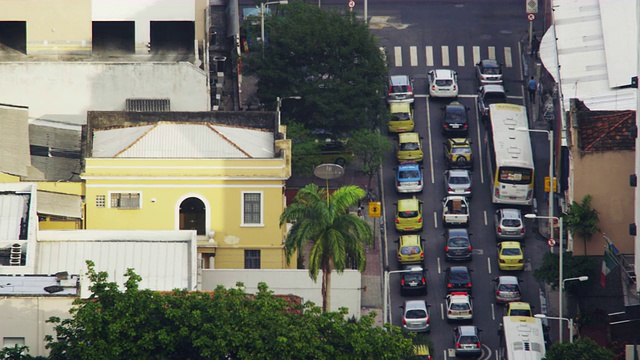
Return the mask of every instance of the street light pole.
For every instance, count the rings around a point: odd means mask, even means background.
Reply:
[[[265,2],[261,3],[261,9],[260,13],[261,19],[261,32],[262,52],[262,56],[264,59],[265,39],[265,31],[264,16],[265,8],[267,5],[276,4],[288,4],[288,0],[278,0],[280,1],[275,1]]]
[[[570,338],[570,343],[573,343],[574,335],[574,324],[573,319],[564,318],[560,317],[556,317],[548,316],[544,314],[535,314],[534,317],[542,319],[552,319],[559,320],[560,327],[561,329],[562,320],[566,320],[568,323]],[[560,342],[562,341],[561,339]]]
[[[388,317],[389,313],[388,308],[390,306],[389,295],[389,275],[391,274],[404,273],[416,271],[422,271],[422,268],[415,268],[407,270],[402,270],[384,271],[384,283],[383,306],[383,325],[389,322]]]

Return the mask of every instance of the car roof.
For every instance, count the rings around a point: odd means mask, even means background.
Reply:
[[[521,248],[521,246],[520,242],[516,241],[503,241],[501,242],[500,243],[502,248]]]
[[[419,134],[415,132],[408,132],[404,133],[400,133],[398,136],[399,142],[418,142],[419,140]]]
[[[445,201],[449,200],[456,201],[454,200],[465,201],[466,203],[466,197],[464,196],[447,196],[446,198],[445,196]]]
[[[504,88],[502,85],[494,84],[487,84],[483,86],[484,91],[487,92],[505,92]]]
[[[450,302],[470,302],[470,297],[468,293],[466,292],[454,292],[446,296],[449,298]]]
[[[499,276],[498,278],[498,282],[504,284],[519,284],[518,278],[514,276]]]
[[[407,300],[409,301],[405,301],[405,311],[411,309],[422,309],[427,310],[426,301],[424,300]]]
[[[390,103],[390,112],[393,113],[406,113],[410,112],[411,107],[410,103],[406,102],[393,102],[395,103]]]
[[[391,85],[408,85],[410,84],[410,80],[409,76],[405,75],[394,75],[389,77],[389,81]]]
[[[469,177],[470,173],[468,170],[464,169],[451,169],[453,170],[448,170],[448,173],[450,177],[462,177],[464,176]]]
[[[402,199],[397,202],[398,211],[417,210],[419,209],[419,200],[417,199],[412,198],[408,199]]]
[[[450,228],[452,229],[447,229],[448,236],[451,237],[464,237],[468,238],[468,233],[467,229],[459,228]]]
[[[425,269],[420,265],[413,264],[411,265],[405,265],[403,266],[403,270],[420,271],[424,271]]]
[[[476,326],[468,325],[458,326],[459,332],[459,334],[465,336],[469,335],[472,336],[477,336],[477,330]]]
[[[408,162],[404,163],[401,163],[398,167],[398,169],[399,171],[404,170],[419,170],[420,168],[420,166],[415,162]]]
[[[434,69],[433,71],[434,73],[436,78],[441,79],[453,79],[455,73],[456,72],[450,69]]]
[[[509,302],[507,306],[511,309],[524,309],[531,310],[531,307],[529,303],[527,302]]]
[[[515,209],[505,208],[500,210],[502,213],[502,217],[508,219],[521,219],[521,212],[519,209]]]
[[[499,68],[500,66],[496,60],[492,59],[485,59],[481,60],[481,66],[485,68]]]
[[[458,101],[456,100],[453,101],[445,106],[445,109],[456,108],[462,108],[460,109],[466,110],[466,107]]]
[[[466,138],[450,138],[449,141],[454,145],[462,145],[466,146],[470,145],[470,139]]]
[[[419,235],[411,234],[413,235],[402,235],[399,240],[400,246],[413,246],[420,245],[420,240]]]

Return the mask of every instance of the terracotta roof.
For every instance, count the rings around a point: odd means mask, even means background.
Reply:
[[[635,111],[631,110],[617,111],[592,111],[588,108],[580,101],[576,101],[576,116],[578,127],[579,147],[582,152],[593,152],[635,150],[635,139],[631,136],[635,123]]]

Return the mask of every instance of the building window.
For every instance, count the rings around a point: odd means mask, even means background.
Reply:
[[[245,269],[260,269],[260,250],[245,250]]]
[[[3,347],[6,348],[12,348],[16,346],[16,345],[21,346],[25,346],[25,338],[23,337],[3,337]]]
[[[104,195],[97,195],[96,198],[96,207],[105,207],[106,203],[106,196]]]
[[[242,206],[242,225],[255,226],[262,226],[262,192],[242,192],[243,199]]]
[[[141,193],[110,193],[110,208],[127,209],[139,209],[141,206],[140,197],[141,199]]]

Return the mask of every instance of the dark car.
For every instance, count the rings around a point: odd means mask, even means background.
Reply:
[[[442,120],[442,131],[444,135],[450,134],[459,137],[467,137],[469,126],[467,113],[470,109],[457,101],[454,101],[449,104],[442,107],[444,113]]]
[[[472,294],[472,286],[471,271],[468,267],[464,266],[454,266],[452,267],[448,267],[445,272],[445,281],[448,293],[463,291]]]
[[[471,260],[472,256],[472,247],[469,236],[470,235],[466,229],[447,229],[445,236],[445,254],[446,260]]]
[[[404,270],[409,270],[411,271],[402,273],[401,282],[401,294],[405,295],[409,293],[420,293],[426,295],[427,291],[426,272],[427,271],[418,265],[409,265],[404,267]]]

